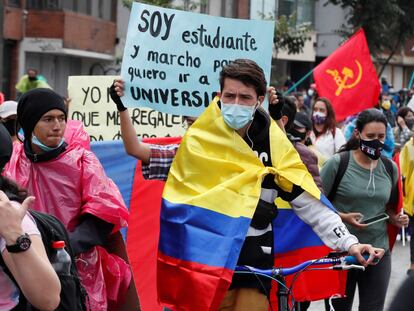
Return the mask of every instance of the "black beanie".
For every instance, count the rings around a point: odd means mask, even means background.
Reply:
[[[65,113],[65,119],[67,119],[67,111],[62,96],[49,89],[45,88],[36,88],[38,89],[33,89],[23,94],[20,98],[18,103],[17,112],[17,120],[18,124],[22,127],[25,135],[25,139],[29,140],[31,138],[33,130],[37,123],[41,118],[44,114],[53,109],[58,109]]]
[[[6,128],[5,128],[3,124],[0,123],[0,147],[1,145],[0,152],[0,174],[5,165],[8,163],[12,154],[13,148],[12,140],[10,135]]]

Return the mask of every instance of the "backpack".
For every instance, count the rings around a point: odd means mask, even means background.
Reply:
[[[66,230],[64,226],[56,217],[33,210],[29,210],[29,212],[35,221],[42,238],[48,258],[50,259],[54,252],[51,244],[55,241],[65,241],[65,248],[72,260],[70,271],[70,275],[58,275],[61,285],[60,303],[56,311],[86,311],[86,300],[87,296],[86,291],[80,282],[75,262],[75,258],[69,242],[69,238]],[[39,310],[30,305],[21,292],[19,299],[19,304],[11,311],[34,311]],[[5,264],[1,254],[0,256],[0,267],[2,267],[4,271],[17,286],[17,283]]]
[[[340,160],[337,172],[331,189],[327,197],[330,202],[334,200],[338,187],[343,177],[348,166],[349,161],[350,157],[350,151],[339,152]],[[392,188],[389,201],[390,202],[396,198],[398,198],[398,189],[395,184],[393,169],[393,165],[391,160],[384,156],[381,156],[380,158],[384,165],[387,173],[391,180]]]

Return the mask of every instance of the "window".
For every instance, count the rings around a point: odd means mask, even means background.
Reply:
[[[297,22],[298,24],[307,23],[314,23],[314,16],[315,12],[314,11],[315,9],[314,0],[298,0],[297,13]]]
[[[116,2],[115,4],[113,0],[110,1],[106,0],[99,0],[98,5],[98,17],[105,20],[115,21],[116,17],[115,15],[116,11]]]
[[[237,1],[231,0],[222,0],[222,7],[221,9],[222,13],[221,15],[225,17],[235,17],[235,11],[237,3]]]
[[[57,10],[61,9],[60,2],[59,0],[27,0],[27,4],[26,5],[27,9],[50,10]]]
[[[314,23],[315,0],[279,0],[278,16],[283,15],[289,16],[295,12],[297,19],[297,24],[308,23]]]
[[[250,7],[250,18],[253,19],[261,19],[269,17],[274,17],[276,14],[276,0],[251,0]]]
[[[288,16],[297,11],[296,4],[297,6],[297,0],[280,0],[279,3],[279,16],[282,15]]]
[[[7,5],[11,7],[16,7],[20,8],[21,6],[21,1],[19,0],[8,0],[8,1]]]
[[[73,11],[75,10],[75,0],[63,0],[62,3],[62,9]]]
[[[208,13],[208,0],[202,0],[200,4],[200,13]]]
[[[75,7],[76,12],[87,15],[91,15],[91,0],[76,0],[76,9]]]

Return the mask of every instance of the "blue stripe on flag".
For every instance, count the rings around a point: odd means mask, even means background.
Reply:
[[[98,158],[103,166],[107,176],[111,178],[119,188],[127,207],[129,208],[132,191],[134,176],[137,160],[134,158],[126,154],[122,141],[107,141],[91,142],[91,149]]]
[[[305,223],[290,209],[279,209],[278,215],[273,223],[274,229],[275,230],[274,235],[275,254],[284,253],[306,247],[325,245],[314,232],[310,226]]]
[[[172,203],[164,199],[162,201],[159,250],[164,254],[174,258],[211,266],[234,269],[251,220],[251,219],[244,217],[235,218],[206,209],[190,205]]]

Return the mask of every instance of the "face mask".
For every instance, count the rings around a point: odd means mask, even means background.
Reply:
[[[240,129],[247,125],[253,118],[257,105],[253,106],[249,106],[236,104],[229,104],[221,103],[221,109],[222,115],[226,124],[233,129],[236,130]]]
[[[384,145],[385,144],[378,139],[368,140],[361,139],[360,137],[360,148],[362,152],[372,159],[375,160],[379,159],[380,155]]]
[[[7,130],[9,132],[10,136],[15,136],[16,132],[16,119],[10,119],[5,122],[3,122],[3,124]]]
[[[33,81],[32,82],[37,80],[37,79],[36,75],[35,77],[28,77],[29,81]]]
[[[39,147],[40,148],[44,151],[46,152],[58,149],[60,147],[61,147],[65,140],[63,137],[58,145],[59,146],[54,147],[50,147],[45,145],[33,134],[32,135],[32,143]]]
[[[405,122],[408,128],[411,129],[413,128],[414,124],[414,118],[408,118],[410,119],[406,119]]]
[[[384,110],[389,110],[391,106],[391,102],[389,100],[386,100],[382,101],[381,105]]]
[[[298,131],[294,129],[290,129],[289,132],[291,135],[295,137],[300,139],[301,141],[305,139],[306,135],[306,132],[302,132],[304,133]]]
[[[309,89],[307,92],[308,96],[311,97],[314,95],[314,90],[313,89]]]
[[[326,120],[326,114],[325,114],[321,112],[317,111],[318,112],[314,112],[312,116],[312,121],[316,124],[324,124],[324,123]]]

